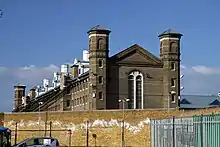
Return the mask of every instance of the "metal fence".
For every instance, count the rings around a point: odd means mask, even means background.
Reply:
[[[58,129],[52,128],[52,122],[49,123],[49,127],[48,129],[46,128],[27,129],[18,129],[18,123],[15,123],[15,129],[10,131],[12,131],[12,144],[15,144],[27,138],[32,137],[57,137],[66,138],[64,142],[65,142],[65,145],[61,144],[63,146],[71,146],[72,132],[71,130],[63,129]]]
[[[80,138],[80,142],[81,141],[80,145],[77,145],[78,141],[74,138],[76,134],[71,130],[67,129],[60,129],[55,126],[51,125],[54,124],[51,122],[43,124],[46,126],[36,126],[30,129],[19,128],[19,123],[16,122],[14,125],[13,129],[11,130],[12,132],[11,141],[12,145],[16,144],[28,138],[35,137],[54,137],[58,139],[60,144],[60,147],[108,147],[105,145],[99,146],[101,145],[97,144],[97,134],[95,133],[96,129],[113,129],[111,128],[105,127],[101,128],[97,128],[89,126],[89,121],[87,121],[86,124],[86,126],[81,133],[79,133],[78,139]],[[98,137],[99,141],[103,139],[102,138]],[[120,133],[119,137],[119,139],[121,135]],[[125,146],[128,147],[132,147],[130,146]]]
[[[165,119],[161,119],[151,120],[151,147],[220,147],[220,114],[213,114],[211,115],[203,115],[181,118],[174,118],[176,117]]]

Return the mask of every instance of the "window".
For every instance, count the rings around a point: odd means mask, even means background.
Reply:
[[[70,105],[70,100],[67,100],[66,102],[66,106],[69,107]]]
[[[99,99],[102,100],[103,99],[103,95],[102,92],[99,92]]]
[[[102,68],[103,66],[103,60],[101,59],[99,59],[99,63],[97,64],[99,64],[99,68]]]
[[[80,97],[80,104],[83,104],[83,99],[84,98]]]
[[[82,103],[85,104],[85,96],[83,96],[82,99]]]
[[[78,97],[77,99],[77,105],[81,104],[80,103],[80,99]]]
[[[170,45],[170,52],[174,53],[178,52],[178,43],[176,42],[171,42]]]
[[[71,86],[67,87],[67,94],[70,94],[71,90],[70,91],[71,88],[69,87]]]
[[[163,52],[163,42],[161,40],[160,45],[160,54],[164,53]]]
[[[175,103],[175,101],[176,97],[175,99],[176,95],[175,94],[171,94],[171,97],[172,103]]]
[[[171,86],[174,87],[175,87],[175,79],[173,78],[171,78]]]
[[[128,105],[128,109],[143,109],[144,106],[143,105],[144,100],[143,99],[143,77],[142,73],[139,72],[139,71],[135,71],[131,73],[128,77],[128,100],[129,98]]]
[[[86,95],[85,98],[85,103],[87,103],[88,99]]]
[[[128,78],[128,98],[129,100],[128,105],[128,109],[134,109],[134,76],[132,75],[131,74]]]
[[[142,78],[139,74],[136,78],[136,109],[141,109],[142,103]]]
[[[89,42],[89,48],[90,50],[91,46],[92,41],[90,37]]]
[[[105,42],[103,38],[99,38],[97,42],[97,49],[105,49]]]
[[[99,82],[100,84],[103,83],[103,77],[101,76],[99,76]]]
[[[175,63],[173,61],[171,64],[171,70],[175,70]]]

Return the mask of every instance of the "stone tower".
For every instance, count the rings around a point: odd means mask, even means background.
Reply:
[[[179,105],[179,101],[178,99],[180,95],[180,41],[182,34],[178,33],[177,32],[170,29],[167,30],[157,37],[161,38],[160,39],[160,56],[163,63],[163,72],[164,70],[163,79],[163,104],[165,108],[177,108]]]
[[[25,92],[26,86],[24,85],[17,84],[19,85],[14,86],[14,91],[15,89],[14,94],[14,110],[17,110],[20,105],[21,107],[22,101],[22,97],[26,96],[25,95]]]
[[[90,68],[89,75],[90,81],[89,79],[90,84],[89,89],[89,109],[98,109],[98,110],[102,109],[106,109],[106,95],[108,71],[108,67],[109,49],[109,35],[111,31],[107,29],[103,28],[98,25],[94,27],[87,32],[89,37],[89,64]]]

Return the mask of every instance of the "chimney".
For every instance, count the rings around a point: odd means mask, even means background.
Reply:
[[[24,99],[24,106],[28,105],[30,101],[30,97],[29,96],[25,96]]]
[[[35,92],[36,89],[35,88],[31,88],[29,92],[29,95],[31,99],[36,97],[36,90]]]
[[[67,87],[69,79],[70,79],[70,76],[66,74],[62,73],[61,72],[60,85],[60,89],[62,90],[66,87]]]
[[[60,89],[63,90],[67,85],[67,77],[69,77],[69,73],[68,68],[69,70],[69,65],[65,64],[61,65],[61,70],[60,85]]]
[[[43,86],[45,90],[46,93],[48,90],[49,84],[49,80],[48,79],[44,79],[43,82]]]
[[[79,65],[73,65],[72,68],[72,74],[74,78],[77,77],[78,77],[78,69]]]
[[[14,109],[18,111],[20,105],[21,107],[22,104],[22,97],[26,96],[25,95],[25,91],[26,87],[27,86],[19,84],[15,86],[14,87]]]

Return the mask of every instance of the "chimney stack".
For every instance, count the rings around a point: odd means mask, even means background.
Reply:
[[[72,68],[72,74],[74,78],[77,77],[78,77],[78,69],[79,65],[73,65]]]
[[[25,91],[26,87],[27,86],[19,84],[15,86],[14,87],[14,109],[17,110],[20,108],[18,107],[22,105],[22,97],[26,96],[25,95]]]
[[[24,106],[28,105],[30,101],[30,97],[29,96],[25,96],[24,99]]]
[[[35,92],[36,89],[35,88],[31,88],[29,92],[29,95],[31,99],[36,97],[36,90]]]

